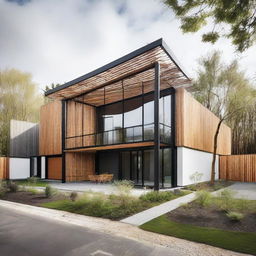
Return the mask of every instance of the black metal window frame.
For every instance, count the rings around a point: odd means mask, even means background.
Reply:
[[[88,134],[84,134],[73,136],[65,136],[65,141],[76,138],[82,138],[82,145],[84,145],[84,141],[89,137],[93,137],[94,144],[88,146],[70,147],[64,147],[64,150],[79,149],[85,148],[105,146],[107,145],[111,146],[112,145],[125,144],[141,142],[147,142],[154,141],[154,132],[152,134],[150,139],[145,138],[145,128],[152,126],[153,132],[154,130],[154,122],[149,123],[145,124],[144,119],[144,108],[145,102],[144,98],[149,95],[154,95],[154,91],[136,96],[111,103],[105,104],[99,107],[103,107],[122,102],[122,126],[123,127],[104,131],[100,130],[99,129],[98,125],[96,127],[97,132]],[[142,98],[142,125],[137,125],[126,127],[124,127],[124,101],[132,99],[139,98]],[[168,140],[164,139],[164,134],[165,136],[164,130],[169,129],[172,136],[172,129],[174,129],[173,125],[168,125],[162,122],[159,122],[160,132],[160,142],[171,146],[173,144],[173,140],[171,138]],[[104,134],[112,134],[112,140],[114,140],[114,135],[117,131],[121,131],[121,140],[114,143],[104,143],[103,140]],[[159,93],[160,98],[170,95],[174,95],[174,88],[168,88],[163,90]],[[131,140],[125,140],[125,131],[133,129],[133,135]],[[141,139],[136,140],[134,134],[135,128],[141,128]],[[102,136],[102,143],[97,142],[97,138],[97,137]],[[82,126],[84,123],[84,116],[82,110]],[[142,81],[142,92],[144,92],[144,86]],[[104,97],[104,104],[105,102],[105,95]],[[78,103],[83,104],[82,101]],[[124,90],[122,90],[122,91],[124,95]],[[157,111],[159,112],[159,106]],[[159,105],[159,100],[157,104]],[[96,125],[98,123],[96,120]],[[122,86],[123,89],[123,83]],[[88,103],[83,103],[86,104]],[[67,114],[67,109],[66,112]],[[67,122],[67,117],[66,120]]]

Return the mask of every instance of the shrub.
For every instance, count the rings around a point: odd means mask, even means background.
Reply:
[[[19,187],[15,182],[11,181],[7,183],[7,186],[9,191],[15,193],[17,192]]]
[[[78,197],[78,193],[74,191],[73,190],[70,194],[70,200],[72,201],[76,201],[77,197]]]
[[[23,191],[26,191],[32,193],[34,195],[41,193],[37,190],[32,188],[27,188]]]
[[[28,178],[27,177],[27,182],[33,184],[35,184],[41,179],[35,176],[33,176]]]
[[[203,190],[201,190],[196,192],[196,197],[195,202],[201,206],[203,207],[208,206],[211,204],[212,204],[212,196],[210,192]]]
[[[218,196],[216,202],[217,205],[220,209],[225,211],[228,212],[233,210],[235,206],[234,201],[234,192],[228,189],[225,189],[221,191]]]
[[[53,188],[49,185],[48,184],[45,188],[45,196],[48,198],[50,198],[54,196],[57,192],[57,190]]]
[[[140,196],[140,199],[147,202],[161,202],[168,201],[174,198],[175,198],[175,196],[173,192],[169,191],[157,192],[159,191],[153,191],[146,193]]]
[[[7,192],[7,187],[5,182],[0,181],[0,198],[2,198]]]
[[[233,221],[237,221],[237,222],[242,220],[244,217],[244,215],[243,214],[238,212],[231,211],[227,213],[226,212],[226,216]]]
[[[123,195],[129,195],[134,186],[134,183],[132,181],[128,180],[123,180],[119,181],[114,181],[113,185],[114,185],[118,192],[118,194]]]

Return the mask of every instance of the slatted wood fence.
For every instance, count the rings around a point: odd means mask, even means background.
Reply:
[[[0,157],[0,180],[4,180],[9,178],[9,158],[7,157]]]
[[[249,154],[247,155],[238,155],[220,156],[219,166],[220,174],[220,179],[231,180],[231,181],[252,182],[256,182],[256,154]]]

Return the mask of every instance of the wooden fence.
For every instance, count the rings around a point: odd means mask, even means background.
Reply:
[[[8,179],[9,177],[9,158],[7,157],[0,157],[0,180],[4,179]]]
[[[252,182],[256,182],[256,154],[251,154],[247,155],[238,155],[220,156],[219,163],[220,179],[231,180],[231,181]]]

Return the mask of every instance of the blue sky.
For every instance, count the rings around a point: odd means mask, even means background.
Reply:
[[[15,68],[31,73],[35,82],[43,89],[46,84],[55,83],[63,83],[82,75],[150,42],[162,37],[188,72],[192,78],[196,76],[197,60],[215,49],[222,50],[223,61],[229,62],[235,58],[239,60],[242,68],[250,78],[256,77],[255,62],[256,45],[241,55],[234,53],[234,49],[229,40],[221,39],[216,45],[201,43],[201,33],[191,34],[183,34],[179,28],[180,24],[171,11],[165,7],[160,0],[58,0],[0,0],[0,69],[9,68]]]

